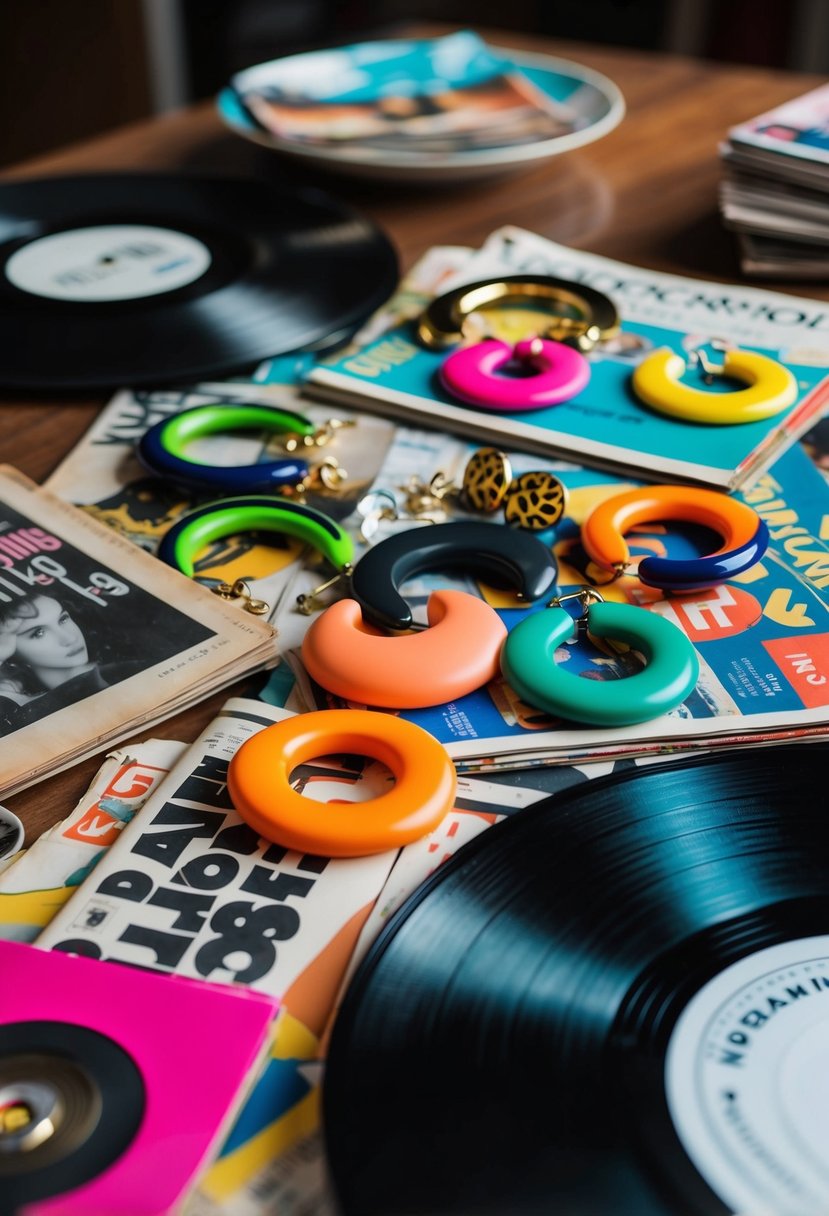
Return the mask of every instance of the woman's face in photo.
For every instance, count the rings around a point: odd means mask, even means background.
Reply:
[[[35,672],[46,671],[62,671],[86,664],[88,660],[87,646],[82,632],[59,602],[46,596],[38,596],[33,602],[35,615],[18,618],[16,636],[15,657],[29,664]]]

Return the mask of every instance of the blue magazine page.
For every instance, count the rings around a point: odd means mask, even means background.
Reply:
[[[591,377],[587,386],[570,400],[553,407],[517,413],[483,411],[455,400],[441,387],[437,374],[446,352],[428,350],[417,341],[415,322],[404,321],[359,350],[324,360],[309,372],[307,392],[416,423],[435,426],[512,448],[572,458],[583,463],[657,480],[691,481],[729,490],[745,484],[809,427],[829,401],[829,352],[825,339],[829,324],[826,304],[749,289],[694,281],[636,268],[563,247],[521,230],[503,229],[468,261],[451,285],[504,274],[536,272],[583,282],[612,296],[622,316],[622,331],[590,352]],[[787,411],[764,421],[735,425],[701,425],[662,415],[637,399],[631,387],[631,373],[650,352],[666,346],[690,363],[692,353],[700,349],[716,362],[714,350],[736,346],[753,349],[787,364],[796,377],[800,396]],[[548,318],[525,308],[500,307],[472,317],[484,332],[509,342],[543,327]],[[718,381],[707,387],[698,372],[688,371],[686,381],[712,392],[727,392],[731,386]]]
[[[612,582],[588,559],[580,540],[580,527],[591,510],[604,499],[640,483],[576,466],[511,455],[515,475],[532,468],[552,468],[568,489],[567,513],[555,529],[538,535],[553,547],[559,566],[559,593],[597,584],[606,599],[639,605],[672,621],[691,639],[700,660],[700,676],[694,692],[674,711],[650,722],[620,729],[579,726],[553,718],[522,702],[502,678],[450,704],[399,713],[422,726],[447,746],[461,771],[614,758],[627,754],[646,755],[726,744],[749,744],[825,731],[829,718],[829,549],[823,540],[826,487],[822,476],[800,445],[794,446],[741,497],[767,521],[772,542],[764,558],[744,574],[710,590],[666,597],[631,574]],[[416,468],[420,477],[439,468],[456,477],[475,447],[461,440],[400,428],[375,486],[395,491]],[[674,523],[639,527],[627,537],[633,558],[652,554],[686,558],[712,551],[717,542],[705,529]],[[627,649],[603,642],[599,646],[580,634],[556,652],[569,671],[599,680],[624,677],[638,669],[639,659]],[[438,586],[460,586],[487,599],[510,628],[529,613],[545,610],[543,602],[526,609],[508,592],[430,573],[404,585],[403,593],[422,621],[428,594]],[[309,680],[295,651],[290,657],[312,707],[344,704]]]

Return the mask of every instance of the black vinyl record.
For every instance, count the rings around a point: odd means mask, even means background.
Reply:
[[[92,1179],[114,1162],[130,1146],[140,1127],[145,1108],[145,1087],[136,1063],[116,1042],[93,1030],[70,1022],[14,1022],[0,1026],[0,1117],[0,1158],[0,1215],[10,1216],[30,1203],[66,1192]],[[27,1121],[17,1133],[9,1117],[16,1106],[26,1110]]]
[[[186,382],[240,370],[271,356],[323,343],[332,333],[348,334],[392,293],[397,281],[397,257],[389,241],[375,225],[317,190],[287,191],[258,180],[121,174],[16,181],[0,185],[0,386],[35,390],[80,389]]]
[[[824,1078],[829,1055],[829,821],[822,792],[829,769],[829,744],[812,744],[711,756],[587,782],[524,810],[483,833],[438,870],[393,917],[355,974],[333,1029],[324,1088],[324,1123],[333,1179],[345,1216],[536,1214],[559,1216],[717,1216],[734,1211],[816,1216],[829,1211],[829,1125]]]

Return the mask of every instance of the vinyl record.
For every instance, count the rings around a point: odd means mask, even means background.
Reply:
[[[8,1023],[0,1026],[0,1213],[5,1216],[34,1201],[63,1193],[95,1177],[119,1157],[136,1136],[144,1113],[145,1095],[140,1072],[131,1057],[111,1039],[85,1027],[62,1022]]]
[[[483,833],[437,871],[394,916],[356,973],[332,1034],[324,1093],[325,1129],[333,1178],[345,1216],[519,1213],[571,1216],[719,1216],[727,1212],[820,1216],[829,1211],[829,1100],[824,1079],[829,1061],[829,821],[821,795],[829,762],[829,745],[817,744],[707,757],[589,782],[539,803]]]
[[[162,1216],[181,1211],[186,1197],[219,1148],[221,1136],[269,1048],[277,1001],[242,987],[202,982],[100,959],[99,942],[67,942],[50,949],[0,939],[0,973],[5,981],[0,1002],[0,1216]]]
[[[118,174],[18,181],[0,185],[0,386],[38,390],[81,389],[193,381],[249,367],[267,357],[324,342],[330,334],[352,330],[390,295],[397,282],[397,259],[390,242],[377,227],[317,190],[287,191],[257,180]]]

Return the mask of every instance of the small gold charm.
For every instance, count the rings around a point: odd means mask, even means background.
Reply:
[[[243,609],[248,612],[255,615],[266,615],[270,610],[270,606],[266,601],[253,597],[247,584],[244,580],[238,579],[232,584],[223,582],[211,587],[211,591],[226,600],[241,600]]]

